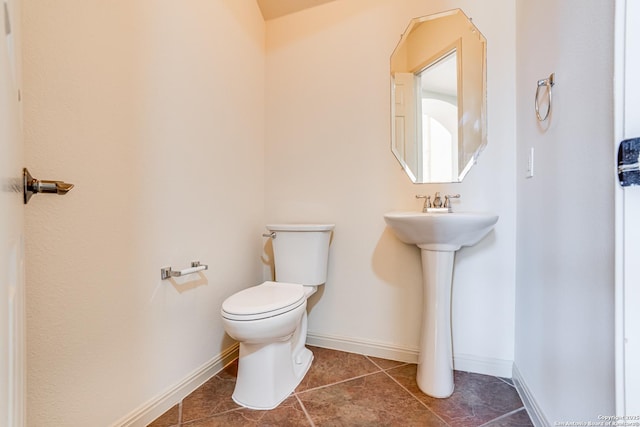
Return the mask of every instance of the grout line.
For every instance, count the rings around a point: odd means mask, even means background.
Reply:
[[[181,426],[182,424],[182,416],[183,404],[183,400],[181,400],[178,405],[178,426]]]
[[[478,427],[488,426],[492,423],[499,420],[506,418],[512,415],[525,409],[524,407],[520,407],[520,408],[514,410],[510,412],[504,414],[489,421],[485,423]]]
[[[510,386],[514,388],[515,388],[515,385],[512,383],[511,383],[500,377],[494,377],[500,380]]]
[[[397,365],[392,367],[386,368],[386,369],[382,367],[373,360],[368,356],[367,355],[363,355],[363,356],[377,367],[381,370],[379,371],[385,371],[408,365],[410,363],[404,362],[398,362],[401,363]]]
[[[238,406],[240,407],[230,409],[223,411],[219,412],[215,412],[204,416],[187,421],[181,421],[180,426],[186,426],[192,423],[201,421],[217,417],[221,415],[227,414],[232,412],[239,411],[243,409],[248,409],[241,406]]]
[[[379,369],[379,370],[383,371],[385,370],[374,361],[366,355],[363,355],[367,360]]]
[[[298,392],[294,392],[294,394],[301,394],[329,387],[347,382],[353,380],[362,378],[368,376],[380,373],[385,371],[377,371],[369,373],[353,377],[332,383],[323,385],[308,389]]]
[[[294,396],[302,408],[304,413],[305,413],[306,417],[310,424],[310,427],[316,427],[314,422],[302,401],[301,400],[296,393]]]
[[[413,393],[410,391],[402,384],[387,372],[383,371],[389,378],[397,384],[404,390],[413,398],[417,401],[437,418],[442,421],[445,425],[449,426],[449,425],[439,414],[435,412],[425,403],[420,399]]]

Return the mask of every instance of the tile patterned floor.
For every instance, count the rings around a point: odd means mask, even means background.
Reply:
[[[270,411],[248,410],[237,405],[231,399],[237,372],[237,361],[230,365],[148,426],[150,427],[277,426],[346,426],[369,426],[502,427],[533,426],[515,389],[510,380],[489,376],[455,371],[455,393],[448,399],[431,398],[420,391],[415,381],[416,365],[310,346],[315,358],[312,366],[300,385],[279,407]]]

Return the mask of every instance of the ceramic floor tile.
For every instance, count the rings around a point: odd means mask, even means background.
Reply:
[[[288,398],[276,408],[268,411],[250,410],[244,408],[223,413],[216,416],[182,424],[185,427],[247,427],[255,426],[294,427],[307,427],[312,425],[309,421],[300,404],[294,396]]]
[[[332,350],[316,347],[308,347],[314,353],[314,359],[311,367],[296,390],[298,392],[330,384],[374,372],[380,369],[363,355]]]
[[[396,361],[392,360],[385,359],[373,357],[372,356],[368,356],[366,357],[379,367],[384,370],[397,367],[406,364],[405,362]]]
[[[533,427],[532,421],[524,408],[514,412],[490,422],[483,427]]]
[[[182,423],[208,417],[239,407],[231,398],[235,385],[237,373],[237,361],[228,366],[222,371],[208,381],[184,399],[182,405]]]
[[[514,384],[513,380],[508,378],[497,377],[501,380],[515,387]]]
[[[299,393],[298,397],[303,403],[315,426],[436,426],[446,427],[446,424],[439,419],[428,409],[403,389],[383,372],[380,372],[330,386]]]
[[[237,374],[237,361],[230,365],[182,401],[182,427],[302,426],[393,426],[478,427],[532,427],[511,380],[455,371],[455,393],[448,399],[431,398],[420,391],[415,381],[416,365],[403,363],[315,347],[310,347],[315,356],[312,366],[295,393],[276,409],[269,411],[256,411],[240,407],[231,400]],[[153,422],[149,427],[176,427],[180,409],[177,405]]]
[[[387,371],[392,376],[452,427],[473,427],[481,425],[512,411],[524,407],[514,387],[495,377],[458,371],[454,373],[455,390],[452,396],[446,399],[439,399],[428,396],[420,391],[415,380],[417,365],[411,364]]]
[[[176,405],[170,409],[163,414],[150,424],[147,425],[147,427],[171,427],[179,425],[179,405]]]

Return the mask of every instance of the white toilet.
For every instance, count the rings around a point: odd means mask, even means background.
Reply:
[[[275,408],[294,391],[310,367],[314,355],[305,346],[307,327],[306,301],[309,296],[316,292],[318,286],[326,283],[330,236],[335,225],[331,224],[284,224],[280,225],[266,225],[272,236],[276,282],[269,281],[243,290],[229,297],[223,302],[221,311],[224,328],[227,334],[239,342],[238,375],[232,399],[238,404],[247,408],[264,410]]]

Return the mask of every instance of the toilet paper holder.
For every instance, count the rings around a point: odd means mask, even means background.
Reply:
[[[161,268],[161,279],[163,280],[168,279],[172,277],[179,277],[205,270],[208,270],[208,265],[201,264],[199,261],[191,261],[191,267],[186,269],[178,270],[173,270],[172,267],[165,267]]]

